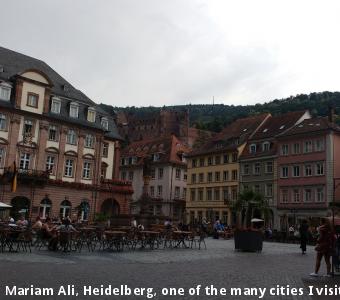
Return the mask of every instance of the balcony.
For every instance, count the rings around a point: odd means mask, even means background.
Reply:
[[[21,169],[17,170],[17,182],[20,184],[27,184],[31,185],[32,184],[41,186],[45,185],[48,181],[49,177],[49,172],[36,170],[32,169]],[[9,168],[2,168],[0,174],[1,174],[0,178],[0,182],[3,184],[9,184],[12,182],[13,178],[13,169],[8,167]]]

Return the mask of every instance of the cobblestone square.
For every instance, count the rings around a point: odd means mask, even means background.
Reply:
[[[188,289],[197,285],[208,286],[212,285],[218,288],[245,287],[255,287],[268,288],[277,286],[302,288],[309,285],[320,286],[326,284],[330,286],[339,283],[339,279],[309,278],[308,274],[313,271],[315,255],[313,247],[309,247],[305,256],[301,255],[297,244],[264,243],[263,253],[250,253],[234,252],[232,240],[215,240],[208,238],[207,243],[208,250],[182,249],[142,250],[118,252],[106,252],[96,251],[92,253],[85,251],[81,253],[54,253],[43,250],[39,251],[35,250],[30,253],[0,253],[0,259],[1,271],[0,275],[1,289],[1,299],[19,299],[23,297],[4,297],[4,285],[15,285],[22,287],[28,287],[32,284],[40,287],[57,287],[61,285],[74,284],[77,290],[82,290],[84,285],[91,285],[95,287],[105,286],[109,284],[113,286],[127,285],[132,288],[137,287],[152,287],[159,294],[153,299],[258,299],[258,297],[242,296],[233,297],[229,296],[182,296],[170,297],[160,296],[161,289],[173,287]],[[125,296],[84,296],[80,295],[76,297],[52,296],[40,297],[42,299],[65,299],[69,298],[86,299],[128,299],[133,297]],[[266,296],[262,299],[328,299],[332,297],[313,298],[305,296]],[[321,274],[325,274],[325,269],[321,268]],[[142,295],[133,299],[143,299]],[[25,297],[30,300],[38,297]]]

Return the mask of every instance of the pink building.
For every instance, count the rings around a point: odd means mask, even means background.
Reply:
[[[281,228],[299,223],[299,220],[304,219],[312,220],[332,214],[328,204],[333,201],[335,188],[335,199],[339,201],[340,197],[340,187],[336,187],[340,180],[340,127],[333,122],[333,114],[328,117],[320,117],[305,120],[284,133],[278,136],[278,158],[277,162],[278,168],[278,201],[277,205],[280,218]]]

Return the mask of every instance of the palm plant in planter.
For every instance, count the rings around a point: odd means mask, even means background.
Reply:
[[[262,232],[253,228],[252,229],[251,218],[258,217],[267,219],[269,214],[269,207],[268,203],[261,194],[253,192],[252,190],[244,190],[239,196],[237,200],[233,203],[232,210],[236,213],[237,217],[237,226],[236,230],[234,234],[235,245],[235,249],[239,250],[248,251],[262,251],[263,239]]]

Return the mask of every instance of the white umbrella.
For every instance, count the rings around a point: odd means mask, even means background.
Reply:
[[[263,222],[264,220],[256,218],[255,218],[251,219],[252,224],[253,223],[258,222]]]
[[[0,202],[0,208],[10,208],[13,207],[9,205],[2,202]]]

